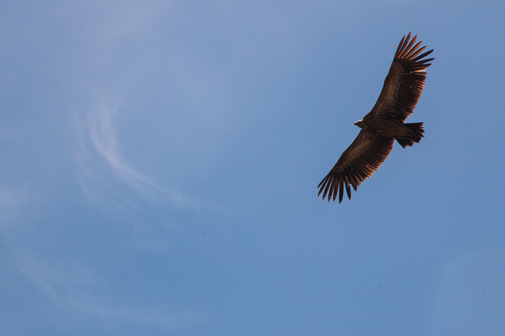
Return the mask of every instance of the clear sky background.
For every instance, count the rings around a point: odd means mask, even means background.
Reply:
[[[294,335],[444,336],[505,335],[505,62],[505,2],[440,0],[336,1],[21,1],[2,1],[0,8],[0,335]],[[409,122],[425,122],[425,139],[406,150],[397,145],[382,167],[342,204],[320,200],[316,187],[360,131],[353,123],[370,111],[378,96],[400,39],[410,31],[435,53],[423,95]]]

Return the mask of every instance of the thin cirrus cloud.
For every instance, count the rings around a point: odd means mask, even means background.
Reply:
[[[25,190],[11,189],[4,189],[0,191],[0,230],[1,230],[7,227],[12,223],[11,218],[15,211],[19,210],[29,199]]]
[[[74,263],[47,264],[48,262],[29,254],[23,253],[19,255],[18,266],[19,271],[23,274],[39,289],[40,293],[48,297],[53,304],[53,308],[88,315],[105,323],[117,323],[147,327],[167,329],[179,329],[189,325],[198,324],[203,322],[207,319],[200,314],[190,310],[179,309],[177,312],[165,307],[152,308],[137,304],[133,306],[127,303],[119,301],[111,295],[103,295],[104,291],[111,292],[106,289],[112,284],[98,278],[87,269]]]
[[[163,204],[167,202],[176,207],[198,209],[207,203],[188,197],[177,190],[161,186],[151,178],[132,167],[125,159],[122,154],[121,147],[117,139],[114,124],[114,119],[119,110],[120,102],[109,103],[103,100],[98,103],[93,104],[86,116],[86,120],[80,124],[79,135],[79,144],[77,152],[77,159],[80,175],[81,184],[86,193],[90,198],[99,203],[104,202],[115,205],[118,209],[126,210],[135,208],[144,202]]]
[[[446,265],[440,282],[435,308],[433,312],[433,335],[448,335],[452,334],[463,335],[475,335],[475,330],[479,330],[481,334],[503,334],[505,327],[503,322],[505,292],[503,285],[505,278],[503,271],[505,267],[505,248],[493,248],[475,252],[451,262]]]
[[[116,135],[119,130],[115,121],[121,117],[123,99],[91,94],[92,102],[84,114],[77,117],[77,137],[76,156],[81,185],[87,196],[98,204],[110,205],[121,211],[130,211],[146,206],[163,206],[168,205],[178,208],[209,211],[215,213],[230,213],[226,208],[207,200],[194,198],[156,178],[148,175],[136,168],[126,159],[128,150],[118,139]],[[138,94],[139,90],[134,84],[142,80],[144,73],[151,71],[144,65],[150,62],[139,63],[138,57],[146,56],[138,46],[149,41],[156,36],[151,28],[158,21],[161,12],[167,14],[169,4],[162,2],[153,1],[145,4],[133,3],[113,13],[112,17],[103,18],[84,32],[81,32],[83,42],[80,46],[82,50],[75,68],[76,78],[84,78],[79,85],[87,92],[95,92],[99,90],[126,92],[133,90]],[[133,55],[122,53],[123,48],[127,49],[135,46]]]
[[[115,118],[120,114],[121,99],[105,98],[92,99],[92,103],[83,116],[77,118],[77,144],[76,154],[81,184],[87,196],[98,203],[112,205],[119,210],[132,210],[147,202],[161,204],[169,203],[173,206],[185,208],[198,208],[202,206],[202,202],[186,196],[173,188],[168,188],[136,169],[125,159],[123,149],[116,136]],[[142,4],[136,2],[120,6],[103,6],[103,12],[111,15],[104,15],[95,11],[92,6],[83,8],[68,6],[58,11],[57,17],[65,22],[65,17],[72,17],[80,13],[76,19],[84,20],[90,15],[94,15],[98,18],[95,23],[87,25],[85,30],[78,30],[73,32],[79,42],[75,47],[79,52],[74,51],[71,55],[79,55],[71,71],[73,78],[80,78],[76,84],[87,92],[97,90],[97,85],[103,89],[104,85],[113,88],[121,87],[123,82],[129,82],[125,78],[107,83],[97,84],[97,79],[109,72],[108,78],[117,78],[110,74],[112,64],[121,63],[117,59],[125,60],[118,51],[122,46],[129,45],[149,32],[151,23],[165,6],[162,2],[154,1]],[[126,77],[133,74],[121,72]]]

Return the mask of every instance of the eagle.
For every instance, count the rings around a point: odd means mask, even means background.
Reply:
[[[351,185],[356,192],[358,186],[375,172],[386,159],[392,150],[395,139],[404,148],[420,142],[424,132],[423,123],[404,123],[408,116],[412,114],[422,93],[427,75],[426,70],[435,58],[425,58],[432,53],[433,49],[423,53],[426,47],[420,47],[422,42],[415,43],[418,36],[411,38],[411,33],[401,39],[379,97],[373,109],[364,117],[355,123],[361,130],[355,140],[343,153],[335,165],[318,186],[319,190],[318,196],[323,194],[322,198],[335,201],[338,193],[339,203],[342,203],[345,188],[348,198],[351,199]]]

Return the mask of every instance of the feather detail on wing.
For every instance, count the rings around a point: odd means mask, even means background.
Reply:
[[[344,188],[345,187],[348,198],[351,199],[351,185],[356,192],[358,186],[375,172],[385,160],[393,148],[394,138],[376,138],[366,131],[362,130],[354,141],[342,155],[333,168],[318,186],[319,190],[318,196],[323,192],[323,199],[328,195],[328,201],[336,199],[338,192],[339,196],[339,203],[341,203],[343,198]]]
[[[414,110],[423,90],[426,77],[425,69],[431,65],[430,61],[434,60],[434,58],[424,59],[434,51],[432,50],[422,53],[426,47],[420,47],[422,42],[415,43],[417,36],[410,40],[411,33],[403,37],[398,47],[388,74],[385,80],[383,88],[375,106],[369,114],[379,118],[385,118],[399,120],[403,122]]]

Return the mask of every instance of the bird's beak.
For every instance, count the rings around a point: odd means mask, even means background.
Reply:
[[[364,124],[363,120],[358,120],[360,121],[357,121],[353,124],[361,128],[363,128]]]

